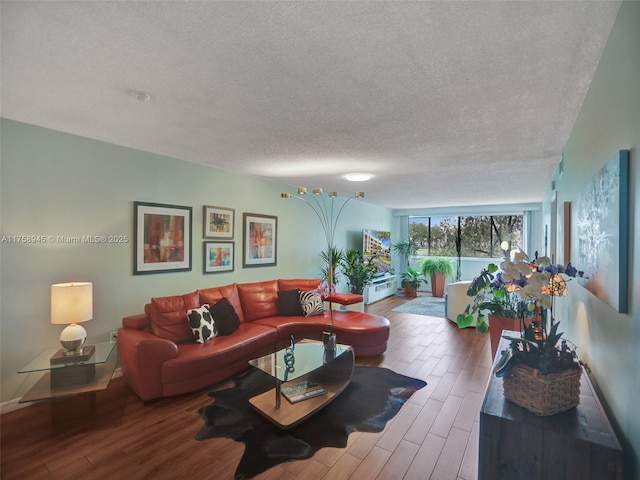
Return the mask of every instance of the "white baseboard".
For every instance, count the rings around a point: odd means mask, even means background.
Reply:
[[[27,405],[28,404],[20,404],[18,403],[20,399],[21,398],[17,398],[6,402],[0,403],[0,415],[3,414],[16,410],[23,407]]]
[[[31,405],[31,403],[19,403],[20,398],[16,398],[5,402],[0,403],[0,415]],[[122,376],[121,368],[116,368],[113,374],[112,379],[117,378]]]

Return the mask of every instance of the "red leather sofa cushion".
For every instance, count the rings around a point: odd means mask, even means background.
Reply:
[[[245,322],[251,322],[257,319],[279,315],[279,308],[277,292],[278,290],[278,280],[267,281],[242,284],[237,284],[237,286]]]
[[[229,285],[200,290],[198,291],[201,304],[207,304],[212,305],[218,302],[222,297],[227,298],[237,313],[241,323],[245,321],[236,284],[235,283]]]
[[[158,297],[152,298],[150,306],[151,326],[152,333],[161,338],[172,341],[177,344],[195,341],[186,317],[186,310],[200,307],[198,291],[187,294],[165,297]]]
[[[162,368],[162,383],[177,383],[199,378],[205,376],[217,366],[224,366],[239,362],[247,362],[252,357],[252,353],[266,347],[272,347],[277,341],[277,331],[267,326],[243,323],[231,336],[218,336],[209,340],[204,344],[194,343],[178,345],[178,356],[163,363]]]
[[[278,290],[281,291],[293,290],[298,289],[302,291],[306,291],[313,290],[317,289],[321,282],[320,279],[278,279]]]

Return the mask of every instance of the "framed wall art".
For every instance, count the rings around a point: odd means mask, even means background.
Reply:
[[[211,273],[230,272],[234,270],[234,242],[213,242],[204,242],[204,253],[203,257],[204,261],[204,268],[203,270],[205,274]]]
[[[190,271],[192,267],[191,237],[192,213],[192,207],[140,202],[134,202],[134,275],[167,272]]]
[[[629,222],[629,150],[620,150],[616,156],[587,183],[578,196],[576,221],[577,227],[578,247],[576,267],[584,271],[586,278],[582,283],[589,291],[621,313],[628,313],[628,271],[629,259],[628,244]]]
[[[250,213],[244,213],[243,218],[243,267],[275,266],[277,263],[277,217]]]
[[[235,210],[233,209],[221,207],[204,205],[203,210],[203,236],[206,238],[212,238],[233,239],[234,235],[234,226]]]

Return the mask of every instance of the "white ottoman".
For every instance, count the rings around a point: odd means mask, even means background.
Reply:
[[[467,306],[473,302],[473,297],[467,296],[467,291],[472,281],[458,281],[460,282],[450,283],[446,285],[446,318],[455,323],[458,314],[464,313]],[[475,319],[471,326],[475,326],[476,322]]]

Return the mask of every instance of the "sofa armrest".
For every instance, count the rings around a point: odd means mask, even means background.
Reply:
[[[342,305],[350,305],[358,303],[363,302],[363,295],[358,294],[340,293],[334,293],[325,297],[324,301],[335,303]]]
[[[177,345],[171,341],[160,338],[150,333],[130,328],[120,328],[117,337],[118,352],[123,376],[126,382],[144,402],[159,397],[163,396],[161,375],[162,365],[165,361],[177,357],[178,353]]]
[[[123,327],[139,330],[143,330],[150,331],[150,317],[146,314],[138,314],[122,318],[122,323]]]

